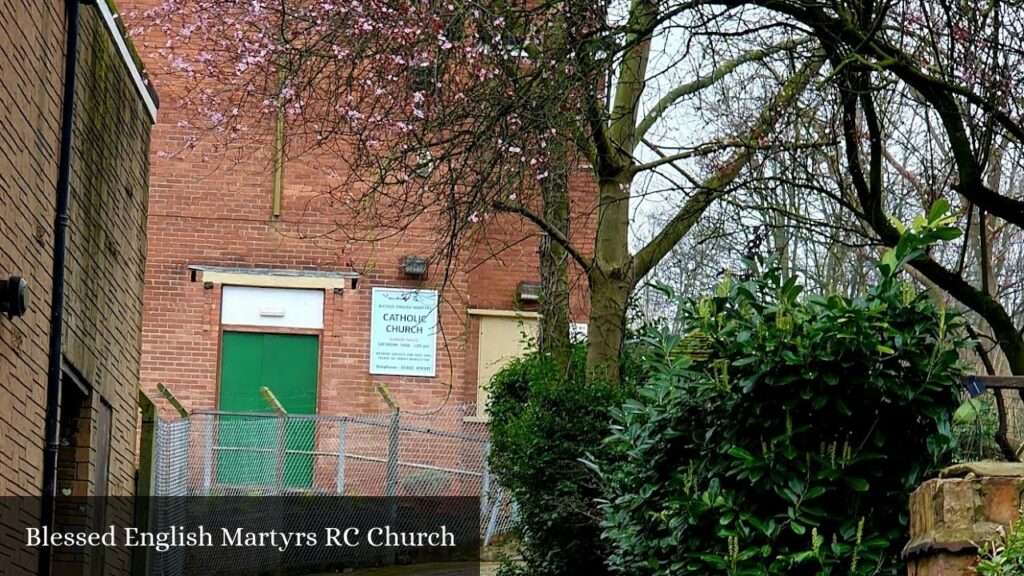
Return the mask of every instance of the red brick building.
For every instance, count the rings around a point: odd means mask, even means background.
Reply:
[[[67,497],[134,494],[141,348],[143,277],[145,267],[149,140],[157,105],[106,0],[80,6],[70,163],[70,183],[60,364],[56,484],[58,527],[67,525],[62,517],[62,505]],[[0,496],[39,496],[44,486],[44,424],[46,420],[51,306],[54,295],[54,232],[65,82],[64,67],[69,27],[65,1],[32,0],[0,3],[0,177],[0,283],[7,284],[11,275],[25,279],[27,309],[0,307],[13,313],[0,319]],[[0,574],[36,574],[36,551],[7,545],[18,521],[1,510]],[[112,552],[106,564],[109,574],[128,573],[130,556]],[[55,566],[61,574],[88,573],[89,562],[68,563],[55,553]],[[0,507],[25,500],[6,498]]]
[[[259,385],[273,389],[288,410],[337,415],[380,413],[388,409],[376,386],[383,385],[405,411],[418,411],[448,405],[477,404],[477,382],[492,373],[498,361],[520,350],[520,331],[536,323],[536,304],[519,299],[520,282],[538,282],[538,229],[514,217],[496,218],[490,225],[487,241],[468,248],[442,287],[439,265],[432,261],[425,276],[409,273],[404,264],[437,252],[431,222],[419,221],[400,235],[381,242],[352,243],[332,239],[338,223],[314,207],[319,194],[336,183],[327,174],[296,161],[285,164],[279,198],[275,191],[272,146],[253,143],[240,154],[225,155],[201,139],[195,151],[181,153],[187,141],[197,136],[185,121],[191,114],[167,102],[154,132],[144,322],[142,375],[145,390],[152,391],[163,382],[190,409],[246,410],[259,408]],[[436,336],[392,340],[393,352],[408,361],[411,357],[400,350],[431,348],[436,358],[413,360],[414,366],[389,366],[371,345],[371,327],[386,321],[383,316],[373,319],[374,293],[385,299],[384,289],[441,291]],[[575,277],[572,321],[586,322],[584,283]],[[148,63],[157,89],[175,94],[174,80],[155,71],[163,64],[156,55]],[[572,234],[582,247],[590,244],[593,230],[580,223]],[[580,197],[589,196],[590,176],[582,173],[574,181]],[[155,6],[152,0],[125,3],[124,12]],[[371,355],[384,364],[372,366]]]
[[[133,493],[142,311],[143,274],[145,266],[149,136],[156,112],[154,100],[143,84],[139,71],[106,3],[81,7],[65,289],[63,364],[65,368],[66,403],[81,403],[81,414],[66,414],[66,420],[77,422],[84,437],[92,437],[81,454],[86,465],[81,478],[59,486],[81,495]],[[2,4],[0,15],[0,106],[5,111],[0,118],[0,280],[12,275],[25,278],[28,289],[28,310],[22,317],[0,318],[0,428],[4,457],[0,461],[0,495],[38,495],[40,487],[53,258],[53,226],[58,169],[66,24],[64,2],[35,1]],[[97,477],[95,455],[101,442],[110,455],[105,477]],[[100,442],[97,418],[111,428]],[[61,432],[68,438],[77,431],[67,428]]]

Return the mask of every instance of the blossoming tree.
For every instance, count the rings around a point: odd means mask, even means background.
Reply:
[[[587,277],[590,301],[588,364],[594,372],[616,380],[630,294],[715,201],[730,192],[759,157],[791,144],[775,137],[822,67],[816,46],[790,24],[721,14],[698,3],[635,0],[627,6],[582,0],[530,3],[405,0],[162,0],[129,17],[144,30],[146,50],[163,55],[169,72],[187,80],[190,90],[172,97],[193,114],[180,125],[204,137],[228,151],[235,142],[262,137],[278,146],[278,158],[303,158],[342,178],[329,207],[334,217],[369,240],[409,226],[424,214],[440,224],[437,260],[449,265],[487,219],[499,213],[520,216],[544,234],[543,274],[554,296],[566,290],[565,262],[570,259]],[[647,243],[631,246],[629,210],[650,193],[650,178],[671,182],[664,194],[672,214]],[[570,214],[569,177],[580,173],[592,176],[596,195],[582,205],[596,220],[592,251],[570,233],[570,223],[582,215]],[[702,95],[725,78],[744,85],[745,95],[725,105]],[[549,339],[558,340],[567,332],[564,298],[551,298]]]

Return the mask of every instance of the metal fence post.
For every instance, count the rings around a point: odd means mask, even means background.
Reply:
[[[481,508],[485,513],[489,508],[490,493],[491,487],[491,478],[489,464],[489,456],[491,448],[490,441],[484,444],[481,483]]]
[[[154,471],[153,489],[152,496],[163,496],[165,492],[164,480],[166,476],[165,455],[167,451],[164,445],[164,437],[166,434],[163,424],[157,416],[153,423],[154,447],[153,467]]]
[[[286,446],[287,426],[288,415],[280,415],[279,420],[278,433],[276,450],[277,454],[275,478],[275,485],[276,493],[280,495],[284,492],[285,486],[285,473],[287,444]]]
[[[499,514],[502,500],[502,492],[500,488],[497,488],[494,500],[494,504],[489,508],[488,521],[486,528],[483,545],[486,547],[490,545],[492,539],[496,531],[498,515]]]
[[[287,436],[288,412],[274,394],[268,387],[264,386],[260,388],[260,393],[271,409],[273,409],[279,418],[279,426],[276,450],[277,456],[275,471],[275,484],[276,494],[283,494],[285,488],[286,488],[285,475],[287,448]]]
[[[388,452],[386,462],[386,481],[385,496],[388,497],[387,503],[388,513],[388,524],[394,525],[397,518],[397,502],[399,467],[399,444],[400,422],[400,411],[393,406],[393,410],[389,430]],[[396,557],[394,549],[389,547],[384,556],[384,565],[395,565]]]
[[[188,455],[193,428],[191,416],[176,422],[173,428],[175,432],[174,436],[175,440],[173,450],[175,454],[172,476],[173,482],[167,495],[180,496],[188,496],[189,462]]]
[[[345,486],[345,461],[347,421],[343,419],[338,421],[338,448],[337,461],[336,484],[336,490],[339,495],[343,495]]]
[[[207,415],[202,418],[205,423],[204,438],[204,454],[203,477],[203,486],[205,495],[210,496],[212,484],[213,452],[213,439],[214,435],[213,430],[215,420],[215,416],[211,415]]]
[[[386,467],[386,490],[385,495],[389,497],[393,497],[397,495],[398,489],[398,477],[400,414],[399,410],[393,410],[389,430],[389,437]]]

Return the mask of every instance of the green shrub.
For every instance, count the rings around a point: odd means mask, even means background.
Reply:
[[[681,309],[682,336],[664,333],[649,342],[661,350],[647,382],[618,410],[604,463],[595,463],[606,485],[604,536],[612,547],[608,563],[617,573],[633,575],[738,574],[761,575],[824,574],[900,574],[898,554],[907,537],[907,494],[949,460],[952,448],[951,415],[957,407],[960,372],[958,318],[893,278],[902,263],[918,255],[927,243],[951,236],[935,213],[881,262],[882,283],[855,301],[836,296],[798,298],[802,288],[792,279],[783,281],[773,268],[754,280],[723,285],[716,297],[684,303]]]
[[[519,531],[523,565],[505,565],[503,573],[525,573],[534,576],[597,575],[605,573],[606,546],[600,539],[599,510],[595,500],[601,493],[596,477],[580,462],[585,455],[602,462],[606,450],[602,442],[609,432],[610,408],[622,404],[631,387],[585,382],[585,348],[579,344],[573,350],[568,371],[561,374],[549,360],[538,354],[515,361],[498,373],[491,383],[491,465],[502,486],[508,490],[519,506]]]
[[[984,544],[979,554],[979,562],[975,569],[979,576],[1024,576],[1024,517],[1013,524],[1001,542],[989,542]]]

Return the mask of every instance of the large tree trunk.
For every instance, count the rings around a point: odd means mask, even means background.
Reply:
[[[599,269],[595,269],[590,277],[590,312],[588,332],[588,355],[587,359],[591,378],[601,379],[611,382],[620,382],[620,364],[626,327],[626,311],[633,284],[632,278],[624,276],[622,268],[609,271]]]
[[[538,342],[540,352],[549,356],[561,372],[567,368],[570,351],[569,328],[569,305],[568,254],[564,247],[544,234],[540,247],[540,271],[542,291],[540,306],[541,315]],[[564,161],[549,169],[549,176],[542,184],[543,216],[548,223],[568,238],[569,234],[569,212],[568,171]],[[552,158],[561,158],[565,156],[564,151],[554,151]]]
[[[559,371],[564,374],[567,370],[570,353],[569,322],[570,307],[568,273],[569,254],[565,246],[554,240],[548,232],[541,237],[540,254],[541,297],[540,308],[541,315],[538,340],[539,352],[549,357]],[[566,141],[555,137],[549,144],[547,153],[551,160],[547,168],[548,176],[540,182],[542,205],[542,215],[545,221],[567,241],[570,237],[569,186],[570,156]],[[566,32],[569,26],[564,17],[559,17],[545,32],[543,46],[554,59],[565,51]],[[560,107],[563,101],[555,98],[543,107],[542,112],[547,120],[547,124],[559,131],[563,130],[564,114]]]
[[[599,194],[598,221],[593,264],[589,275],[590,307],[587,362],[591,377],[605,379],[610,382],[618,382],[620,377],[620,359],[626,326],[626,310],[629,298],[634,285],[633,270],[633,258],[628,249],[629,202],[628,185],[616,179],[604,178],[599,183]]]

